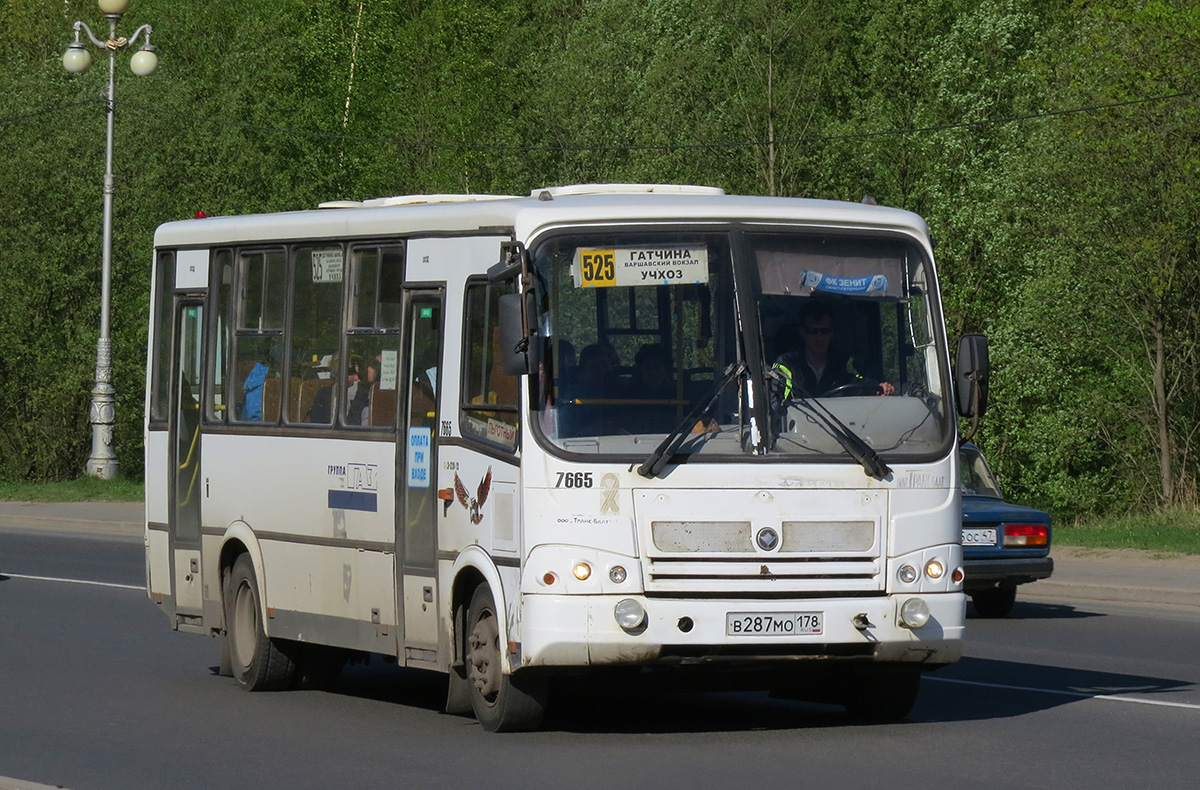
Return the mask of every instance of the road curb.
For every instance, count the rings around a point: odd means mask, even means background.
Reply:
[[[5,528],[105,536],[141,536],[144,531],[144,505],[139,502],[78,502],[50,503],[7,501],[0,501],[0,528]]]
[[[1050,580],[1044,580],[1036,583],[1018,588],[1018,599],[1036,600],[1040,602],[1072,600],[1120,603],[1146,603],[1188,607],[1200,610],[1200,590],[1153,587],[1114,587],[1109,585],[1081,583],[1057,583]]]
[[[0,514],[0,528],[5,528],[66,533],[82,535],[95,535],[137,537],[144,534],[144,524],[135,522],[111,521],[96,521],[81,523],[78,519],[68,518],[13,516]],[[2,784],[0,790],[5,790]]]

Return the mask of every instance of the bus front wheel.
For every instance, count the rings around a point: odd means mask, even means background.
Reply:
[[[493,596],[487,584],[479,584],[472,597],[467,616],[467,665],[472,709],[481,726],[492,732],[535,730],[541,723],[545,711],[546,689],[545,679],[507,674],[502,672],[498,620]]]
[[[904,668],[856,672],[851,674],[846,682],[844,705],[852,717],[860,720],[874,722],[893,722],[903,720],[914,706],[920,688],[921,670]]]
[[[267,637],[261,619],[260,593],[253,564],[248,554],[242,554],[235,561],[229,574],[225,598],[226,637],[228,641],[233,676],[242,688],[249,691],[279,690],[291,686],[296,678],[297,668],[295,653],[298,645]]]

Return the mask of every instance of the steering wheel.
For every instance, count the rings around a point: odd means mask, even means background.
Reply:
[[[882,391],[879,382],[872,379],[868,379],[864,378],[833,387],[821,394],[821,397],[833,397],[846,396],[855,394],[876,396]]]

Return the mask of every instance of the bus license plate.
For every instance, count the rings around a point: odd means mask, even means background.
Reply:
[[[756,613],[735,612],[727,613],[726,632],[728,636],[778,636],[819,635],[823,633],[823,612],[790,612]]]
[[[992,546],[996,545],[997,539],[997,528],[964,528],[962,531],[962,544],[965,546]]]

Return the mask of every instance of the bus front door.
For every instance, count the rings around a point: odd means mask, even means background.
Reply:
[[[397,555],[399,559],[398,608],[403,614],[404,661],[419,664],[436,661],[439,638],[439,626],[436,577],[437,539],[436,449],[438,420],[438,393],[441,382],[441,363],[443,296],[441,291],[407,291],[405,299],[405,325],[402,341],[401,365],[405,391],[401,413],[402,460],[397,513]]]
[[[174,375],[171,397],[170,423],[169,524],[172,564],[172,585],[177,625],[186,621],[181,617],[197,618],[202,614],[201,547],[200,411],[202,364],[203,307],[199,300],[184,298],[177,301],[173,349]]]

